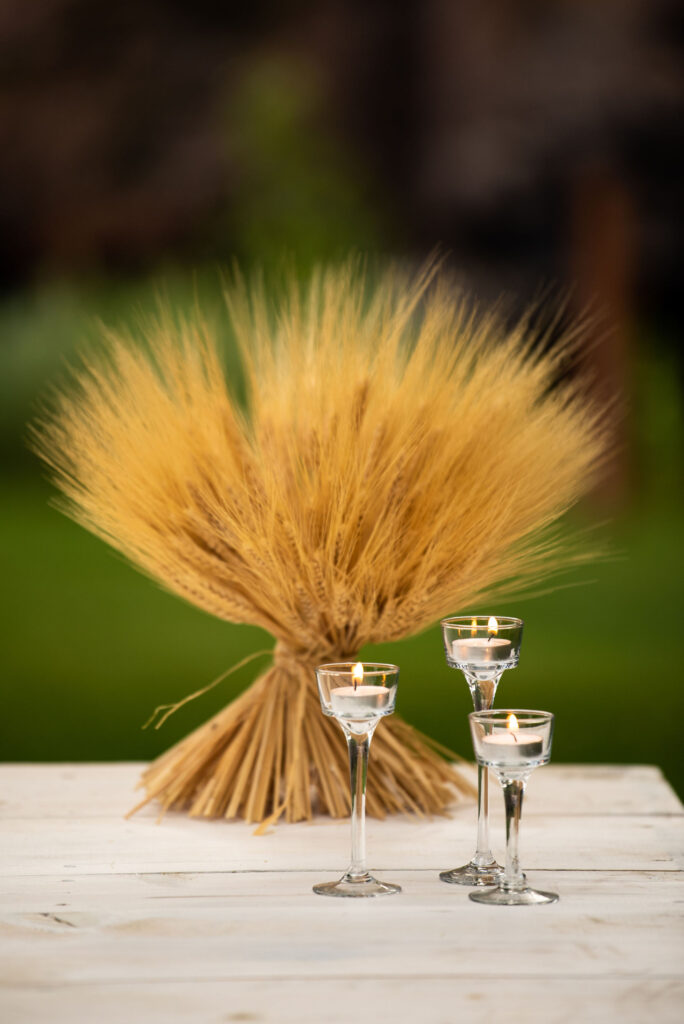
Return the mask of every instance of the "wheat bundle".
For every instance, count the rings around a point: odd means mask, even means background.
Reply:
[[[348,782],[343,734],[320,711],[312,668],[320,662],[355,659],[361,646],[405,637],[492,591],[495,585],[536,580],[570,556],[547,529],[586,488],[603,447],[596,418],[576,387],[553,387],[573,337],[549,350],[525,321],[506,329],[495,315],[477,315],[431,267],[412,278],[390,267],[371,288],[357,265],[349,264],[316,272],[305,288],[292,280],[273,306],[263,285],[236,281],[227,289],[227,309],[240,348],[247,393],[246,412],[227,381],[216,333],[198,313],[183,320],[164,313],[146,327],[145,345],[119,332],[105,331],[106,357],[87,357],[74,387],[60,394],[34,430],[34,442],[68,500],[69,513],[168,589],[221,619],[261,626],[276,638],[273,664],[247,691],[152,764],[143,776],[147,799],[197,815],[262,821],[307,819],[315,809],[337,817],[349,812]],[[375,736],[369,812],[441,813],[457,792],[470,788],[432,743],[395,716]]]

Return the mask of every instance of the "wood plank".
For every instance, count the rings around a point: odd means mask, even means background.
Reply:
[[[0,919],[25,912],[33,915],[83,913],[102,910],[107,916],[112,910],[149,916],[161,907],[180,913],[185,901],[191,909],[221,902],[225,907],[236,901],[263,908],[274,902],[285,905],[302,895],[311,896],[310,887],[322,878],[320,872],[270,872],[260,872],[85,874],[62,878],[53,876],[14,876],[3,880],[0,895]],[[665,871],[548,871],[543,869],[527,872],[531,883],[549,887],[556,880],[561,887],[572,886],[572,893],[584,896],[592,890],[602,898],[632,901],[648,908],[648,900],[655,894],[669,893],[675,912],[684,886],[684,874]],[[404,880],[409,895],[441,910],[445,900],[467,902],[467,890],[443,884],[431,870],[402,870],[393,872],[393,876]],[[341,904],[317,897],[314,903],[333,910]],[[45,929],[54,930],[54,922],[45,921]]]
[[[102,817],[104,807],[112,817],[123,816],[140,797],[135,788],[144,767],[143,763],[125,763],[63,764],[0,764],[0,819]],[[572,813],[587,815],[628,814],[673,814],[682,812],[682,805],[658,768],[652,766],[552,765],[535,773],[530,784],[525,813],[557,816]],[[144,817],[155,818],[158,811],[150,807],[141,812]]]
[[[391,877],[405,887],[400,897],[366,902],[325,900],[310,891],[319,874],[225,875],[215,878],[214,894],[204,899],[194,898],[132,899],[75,901],[61,908],[3,913],[0,925],[3,950],[0,979],[4,984],[44,985],[169,981],[205,982],[233,978],[390,978],[400,976],[461,979],[472,977],[498,984],[515,977],[680,978],[684,944],[681,925],[684,880],[663,875],[648,878],[589,872],[539,872],[533,877],[537,884],[561,892],[560,903],[542,908],[487,908],[470,902],[465,891],[445,885],[426,872],[394,873]]]
[[[525,815],[562,816],[573,814],[601,816],[635,814],[642,816],[648,814],[681,814],[684,810],[681,802],[660,769],[652,765],[565,765],[551,764],[534,773],[530,780],[525,799]]]
[[[84,873],[305,870],[336,871],[345,867],[349,849],[349,822],[323,819],[278,828],[273,834],[257,838],[246,824],[192,820],[182,815],[169,815],[160,827],[149,819],[88,818],[55,822],[32,820],[1,823],[2,872],[6,875]],[[683,816],[556,818],[552,823],[540,816],[524,816],[521,835],[523,861],[531,868],[622,870],[677,870],[682,864]],[[472,807],[459,809],[452,820],[419,821],[398,817],[368,823],[369,863],[384,869],[427,868],[435,871],[452,867],[472,855],[475,839],[475,823]],[[492,821],[492,844],[495,855],[503,856],[503,826],[499,807]]]
[[[522,1024],[603,1024],[614,1020],[624,1024],[681,1024],[684,997],[684,981],[667,979],[617,979],[544,977],[542,985],[537,978],[506,978],[505,986],[473,976],[462,978],[319,979],[233,980],[222,982],[149,981],[143,985],[107,984],[49,987],[37,992],[12,986],[2,994],[3,1024],[52,1024],[56,1021],[82,1022],[96,1020],[100,1024],[143,1021],[147,1024],[302,1024],[309,1021],[318,1024],[386,1024],[454,1024]]]

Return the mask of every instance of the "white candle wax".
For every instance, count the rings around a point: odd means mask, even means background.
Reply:
[[[480,749],[481,756],[490,763],[521,766],[528,762],[537,760],[542,754],[543,748],[543,737],[529,730],[506,729],[494,730],[493,734],[485,737],[481,740]]]
[[[357,685],[356,687],[350,686],[339,687],[332,689],[330,694],[333,713],[337,716],[350,719],[374,718],[383,713],[388,707],[390,695],[390,690],[383,686],[363,685]]]
[[[464,664],[486,666],[507,661],[511,658],[512,646],[511,641],[494,636],[488,637],[465,637],[454,640],[452,644],[453,656],[454,661]]]

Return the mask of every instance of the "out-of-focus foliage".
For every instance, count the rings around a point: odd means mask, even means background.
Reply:
[[[162,593],[47,505],[50,493],[23,441],[37,398],[92,329],[93,316],[117,325],[154,308],[159,289],[178,307],[219,308],[220,286],[215,272],[188,269],[233,257],[268,264],[292,250],[304,265],[357,248],[413,256],[441,243],[486,302],[507,290],[526,300],[551,279],[574,291],[578,307],[597,304],[619,339],[608,361],[593,366],[608,395],[623,392],[627,418],[618,485],[607,514],[595,499],[586,519],[609,518],[602,532],[615,555],[580,575],[596,582],[499,609],[527,617],[522,665],[503,679],[498,702],[549,708],[559,713],[554,756],[559,759],[659,762],[684,791],[679,730],[684,692],[676,679],[684,561],[681,536],[684,429],[681,365],[672,327],[681,315],[681,276],[675,210],[681,185],[674,153],[682,110],[673,0],[528,4],[419,2],[408,4],[273,3],[100,5],[87,0],[5,4],[0,22],[4,101],[0,109],[0,534],[5,702],[0,727],[4,758],[150,758],[212,713],[247,683],[248,669],[150,735],[137,728],[155,705],[185,695],[264,642],[254,628],[225,626]],[[401,711],[425,731],[467,753],[465,683],[444,665],[439,636],[435,630],[382,653],[402,664]]]

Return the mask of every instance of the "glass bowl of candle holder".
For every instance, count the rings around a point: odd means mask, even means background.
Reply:
[[[519,865],[519,828],[524,793],[527,779],[534,769],[548,763],[551,754],[554,720],[553,714],[541,711],[506,709],[505,710],[473,712],[469,716],[473,744],[478,764],[493,771],[497,776],[503,789],[506,818],[506,864],[495,888],[470,893],[470,899],[479,903],[510,906],[547,904],[558,901],[558,894],[534,890],[527,885],[526,878]]]
[[[523,620],[511,616],[466,615],[446,618],[441,623],[445,653],[448,665],[463,672],[469,687],[475,711],[487,710],[492,707],[499,682],[504,671],[516,667],[519,659],[523,628]],[[473,886],[490,886],[495,884],[502,869],[495,860],[490,849],[488,818],[488,770],[478,763],[478,782],[477,849],[470,862],[460,867],[440,872],[440,879],[446,883]]]
[[[342,662],[322,665],[316,669],[316,674],[322,710],[325,715],[335,718],[343,731],[348,745],[351,789],[351,860],[349,868],[338,881],[318,884],[312,888],[319,895],[342,897],[374,897],[402,892],[398,885],[377,880],[368,871],[366,865],[365,812],[366,784],[370,746],[374,731],[381,719],[394,711],[400,669],[393,664],[363,662],[351,663]]]
[[[498,680],[505,670],[514,668],[518,665],[524,622],[518,618],[500,616],[470,615],[446,618],[441,623],[446,659],[450,667],[460,669],[466,676],[472,691],[478,682],[489,683],[494,679]],[[492,687],[484,687],[488,693]]]

